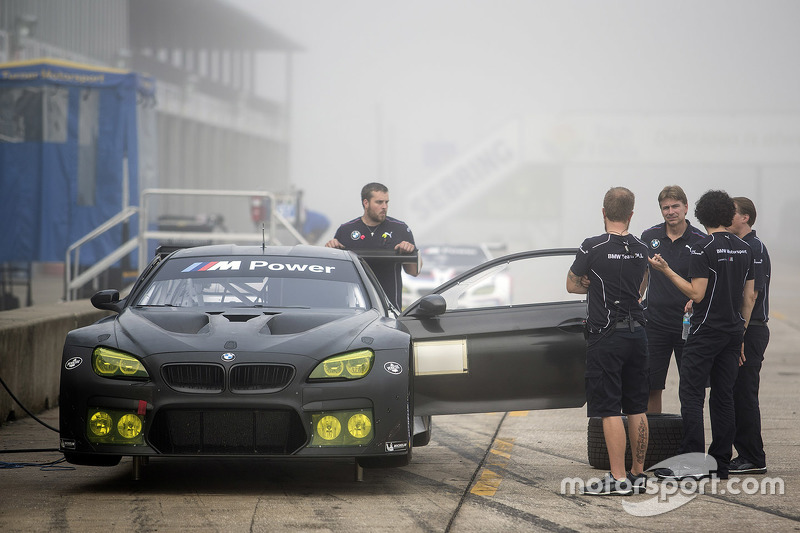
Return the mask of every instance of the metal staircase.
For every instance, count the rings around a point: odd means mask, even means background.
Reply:
[[[205,196],[242,198],[249,202],[252,197],[268,198],[275,207],[280,196],[270,192],[257,190],[244,191],[226,190],[156,189],[146,189],[141,192],[139,206],[129,206],[113,217],[68,247],[66,254],[64,300],[69,301],[77,299],[79,290],[97,278],[130,253],[138,250],[138,272],[149,263],[147,256],[149,240],[164,239],[183,241],[194,241],[199,240],[230,243],[262,243],[279,245],[283,244],[277,237],[278,231],[286,231],[299,244],[309,244],[287,218],[276,209],[271,210],[268,225],[260,232],[243,233],[153,230],[149,228],[153,206],[158,198],[170,196]],[[80,248],[109,231],[124,224],[139,213],[139,223],[138,234],[130,239],[85,270],[80,271]]]

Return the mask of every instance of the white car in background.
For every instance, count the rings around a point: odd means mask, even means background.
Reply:
[[[487,245],[454,245],[444,244],[423,246],[419,250],[422,261],[422,270],[418,276],[414,277],[402,272],[403,280],[402,305],[404,309],[418,299],[428,294],[436,287],[464,272],[493,258]],[[511,280],[509,274],[501,272],[476,284],[464,292],[459,299],[459,307],[488,307],[511,304]]]

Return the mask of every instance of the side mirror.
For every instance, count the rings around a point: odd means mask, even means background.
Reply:
[[[92,296],[90,301],[95,308],[103,310],[110,310],[119,313],[121,310],[119,291],[115,289],[106,289],[108,290],[103,290],[96,293]]]
[[[431,318],[443,314],[446,310],[446,300],[439,294],[430,294],[423,297],[419,302],[416,308],[411,312],[412,316],[427,318]]]

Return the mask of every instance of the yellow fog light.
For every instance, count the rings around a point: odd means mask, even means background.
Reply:
[[[89,426],[90,431],[95,435],[102,437],[108,435],[111,430],[113,422],[112,418],[107,412],[98,411],[93,414],[90,419]]]
[[[124,439],[132,439],[136,437],[141,433],[142,427],[142,421],[136,414],[126,414],[122,416],[117,424],[117,431]]]
[[[104,347],[97,347],[93,352],[93,368],[96,374],[105,377],[148,378],[149,376],[143,365],[137,358],[119,351]]]
[[[359,350],[357,351],[331,357],[316,366],[309,376],[309,380],[342,379],[358,379],[367,375],[373,366],[374,358],[374,353],[370,350]]]
[[[347,425],[349,434],[358,439],[362,439],[368,436],[371,430],[372,423],[368,417],[361,412],[350,417]]]
[[[372,429],[373,421],[371,409],[359,409],[361,410],[322,412],[312,414],[312,420],[313,434],[310,446],[328,447],[355,446],[363,446],[372,441],[374,433]],[[341,431],[343,427],[347,428],[346,432]]]
[[[144,416],[138,414],[134,411],[127,411],[93,407],[87,413],[87,437],[90,443],[108,445],[144,445]]]
[[[324,416],[317,422],[317,434],[323,439],[330,441],[336,439],[339,435],[341,431],[341,423],[335,416]]]

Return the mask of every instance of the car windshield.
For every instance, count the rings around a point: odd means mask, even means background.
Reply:
[[[369,305],[364,289],[354,265],[347,261],[327,259],[267,256],[263,257],[199,257],[170,259],[140,293],[133,305],[140,306],[189,307],[217,307],[221,304],[237,307],[288,307],[342,309],[366,309]]]

